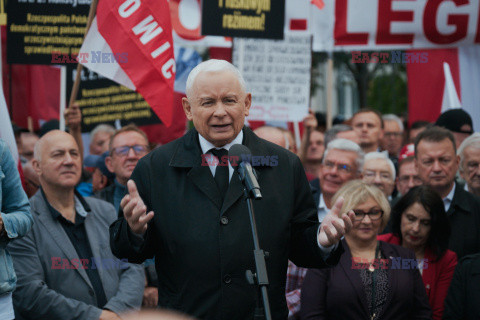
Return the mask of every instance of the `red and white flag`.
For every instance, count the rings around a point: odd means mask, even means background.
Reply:
[[[175,75],[175,62],[173,50],[172,30],[168,0],[125,0],[121,1],[111,0],[103,0],[98,3],[96,18],[89,31],[80,51],[78,60],[88,68],[106,77],[140,93],[164,124],[168,126],[172,123],[173,115],[173,95]]]

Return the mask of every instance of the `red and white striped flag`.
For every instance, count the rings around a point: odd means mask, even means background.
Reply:
[[[103,0],[98,2],[96,18],[89,31],[80,51],[78,61],[90,69],[110,79],[139,92],[164,124],[168,126],[172,123],[173,113],[173,97],[175,74],[175,62],[173,50],[172,29],[170,17],[170,9],[167,0]]]

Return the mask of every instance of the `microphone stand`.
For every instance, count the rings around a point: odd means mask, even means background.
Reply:
[[[268,253],[260,249],[252,199],[254,196],[251,191],[250,193],[244,185],[244,196],[247,203],[254,244],[254,255],[256,271],[255,275],[251,270],[246,270],[246,277],[248,282],[253,285],[256,285],[258,290],[254,319],[257,320],[263,319],[268,320],[272,320],[268,296],[267,287],[269,283],[268,278],[265,260],[265,257],[268,257]],[[242,178],[245,174],[240,173],[240,179],[244,182]],[[262,299],[259,298],[261,294]]]

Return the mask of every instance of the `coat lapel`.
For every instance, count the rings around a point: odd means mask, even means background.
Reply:
[[[222,197],[220,193],[210,170],[209,166],[196,166],[189,171],[187,175],[191,180],[199,189],[201,191],[216,205],[219,210],[222,208]],[[227,195],[228,197],[228,190]]]
[[[244,195],[244,187],[242,183],[239,178],[237,171],[234,171],[226,196],[221,212],[222,215],[234,204],[238,201],[238,199]],[[254,134],[252,130],[247,127],[244,127],[243,130],[244,137],[243,144],[249,148],[253,156],[269,156],[268,152],[263,142]],[[252,168],[256,171],[257,181],[262,189],[262,172],[272,168],[269,166],[259,166]]]
[[[345,240],[342,240],[345,251],[341,258],[339,262],[345,274],[352,285],[360,301],[363,308],[365,318],[368,318],[369,313],[368,308],[368,303],[366,297],[365,291],[359,274],[357,270],[352,269],[352,258],[350,250]]]
[[[222,215],[234,204],[242,197],[244,188],[239,178],[238,173],[234,170],[223,204],[221,195],[218,189],[209,167],[202,164],[202,152],[198,140],[198,133],[195,129],[191,129],[184,137],[182,143],[180,143],[170,161],[170,166],[182,168],[190,168],[187,176],[199,189],[203,193],[215,204],[220,211]],[[243,144],[247,146],[255,156],[264,156],[268,155],[263,143],[260,140],[249,128],[243,127],[244,137]],[[257,175],[258,181],[261,187],[261,171],[271,167],[255,167]]]
[[[196,185],[199,190],[216,205],[219,210],[222,208],[222,197],[213,177],[209,167],[202,164],[202,152],[198,140],[198,133],[195,129],[191,129],[182,139],[174,153],[170,161],[170,166],[181,168],[190,169],[187,175],[194,185]]]
[[[35,211],[38,216],[39,220],[44,226],[55,242],[61,249],[64,253],[66,258],[70,261],[73,259],[80,259],[75,249],[68,236],[58,221],[54,220],[41,194],[41,192],[37,192],[34,200],[35,206]],[[75,269],[91,288],[92,286],[88,277],[85,270],[81,268]]]

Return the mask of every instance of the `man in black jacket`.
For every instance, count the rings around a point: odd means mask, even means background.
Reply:
[[[321,267],[337,263],[342,250],[339,240],[351,227],[352,214],[340,216],[341,202],[337,203],[320,228],[316,218],[316,209],[303,168],[298,157],[282,148],[259,138],[249,129],[243,126],[251,104],[251,94],[246,92],[244,80],[238,70],[228,62],[219,60],[208,60],[192,70],[187,81],[187,97],[183,101],[184,110],[188,119],[193,121],[194,127],[185,136],[155,150],[140,160],[128,184],[129,194],[121,202],[125,217],[111,226],[111,247],[117,256],[140,262],[155,255],[159,286],[159,306],[179,310],[202,319],[253,319],[257,289],[246,281],[245,270],[255,270],[253,243],[246,203],[243,199],[243,189],[238,174],[222,154],[219,161],[211,161],[234,144],[243,144],[251,150],[263,198],[254,202],[260,247],[269,253],[266,260],[269,282],[268,292],[273,319],[286,319],[287,311],[284,292],[287,259],[306,267]]]
[[[449,249],[455,252],[459,259],[468,254],[480,253],[480,198],[469,193],[455,182],[455,176],[457,172],[459,164],[459,158],[456,154],[456,147],[454,138],[451,132],[446,129],[438,127],[433,127],[420,133],[417,137],[415,143],[415,161],[419,175],[425,185],[432,187],[442,197],[451,225],[451,234],[449,244]]]

